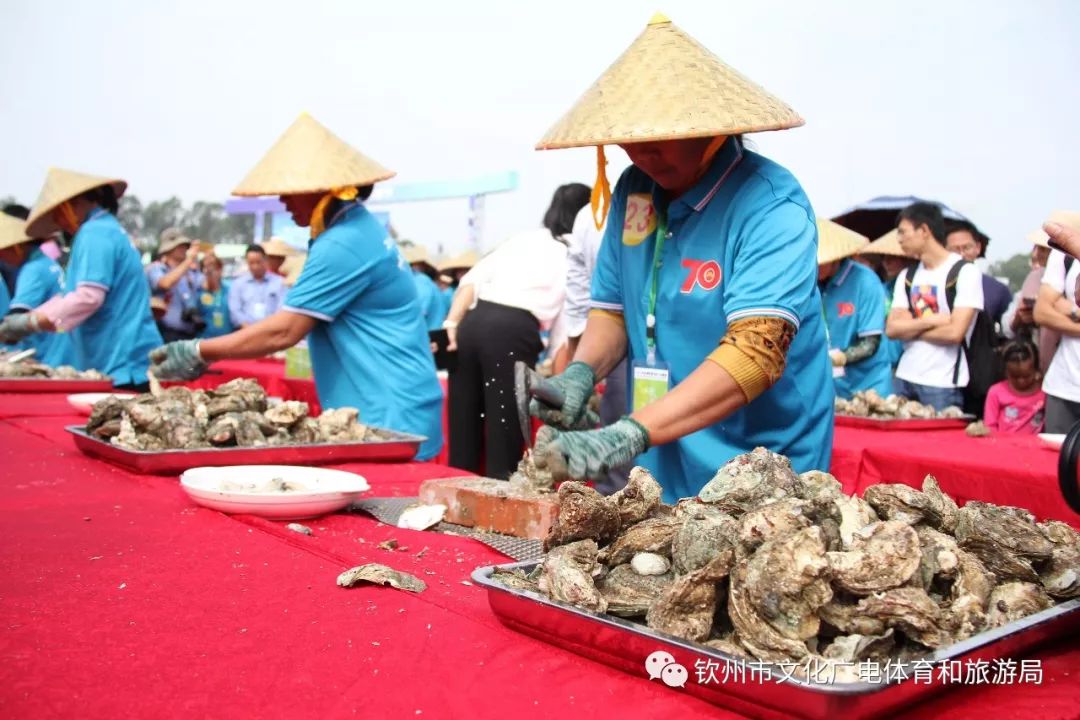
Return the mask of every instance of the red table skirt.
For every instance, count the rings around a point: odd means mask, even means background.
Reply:
[[[617,671],[505,628],[491,614],[484,591],[468,582],[474,567],[506,561],[498,552],[467,538],[396,529],[362,514],[344,513],[307,522],[314,536],[297,535],[280,524],[248,516],[227,516],[191,504],[172,478],[135,475],[79,454],[62,427],[82,421],[67,410],[64,397],[0,395],[0,509],[5,547],[0,556],[0,708],[4,717],[154,718],[165,717],[354,718],[631,718],[738,717],[646,677]],[[964,687],[896,716],[912,718],[1075,718],[1080,694],[1080,647],[1069,638],[1037,652],[1045,676],[1042,685]],[[434,464],[341,466],[368,477],[372,496],[412,496],[423,479],[460,473]],[[429,589],[416,595],[381,587],[338,588],[336,574],[363,562],[381,562],[421,578]],[[393,537],[399,544],[397,551],[382,550],[377,544]]]

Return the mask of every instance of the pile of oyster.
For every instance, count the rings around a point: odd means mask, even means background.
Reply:
[[[153,394],[142,394],[126,400],[111,396],[94,405],[85,430],[91,435],[125,448],[142,451],[239,446],[248,447],[298,444],[372,441],[384,439],[379,432],[358,422],[358,409],[345,407],[325,411],[316,418],[309,417],[307,403],[297,401],[286,401],[270,407],[263,388],[253,379],[235,379],[212,390],[192,390],[182,387],[172,387]]]
[[[41,363],[24,360],[16,362],[0,360],[0,377],[7,378],[42,378],[64,380],[93,380],[104,381],[109,379],[106,375],[96,370],[80,371],[73,367],[67,365],[52,367]]]
[[[893,394],[883,399],[874,389],[869,390],[856,392],[850,400],[836,398],[834,406],[837,414],[850,416],[889,420],[924,419],[953,419],[965,417],[960,407],[950,406],[938,413],[933,407]]]
[[[1025,510],[972,501],[960,509],[928,475],[921,491],[898,483],[868,487],[862,498],[844,495],[836,478],[818,471],[797,475],[786,458],[761,448],[732,460],[694,497],[672,506],[660,502],[661,487],[646,469],[635,468],[625,489],[608,498],[575,481],[559,486],[560,513],[545,544],[547,555],[532,573],[499,571],[494,578],[509,586],[534,591],[587,610],[641,620],[651,628],[735,655],[767,662],[805,662],[814,659],[831,666],[864,661],[913,660],[981,632],[998,627],[1080,594],[1080,533],[1060,521],[1039,523]]]

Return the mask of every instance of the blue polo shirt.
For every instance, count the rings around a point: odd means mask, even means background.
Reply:
[[[321,320],[307,338],[317,391],[322,408],[357,407],[363,422],[380,427],[427,436],[417,456],[422,460],[436,456],[443,444],[441,421],[443,397],[410,269],[380,222],[359,203],[351,203],[339,211],[311,245],[305,268],[285,300],[284,309]]]
[[[53,297],[63,293],[63,271],[57,263],[42,252],[39,247],[33,247],[27,259],[18,270],[15,295],[11,301],[11,310],[27,312],[37,308]],[[36,349],[35,359],[53,367],[75,364],[75,356],[70,334],[64,333],[36,333],[25,338],[19,347]]]
[[[592,285],[592,307],[623,312],[632,360],[646,357],[646,321],[656,236],[656,211],[666,212],[669,237],[664,241],[656,307],[657,357],[670,365],[673,383],[681,382],[716,349],[730,322],[744,318],[766,316],[783,318],[797,328],[782,377],[773,387],[723,421],[671,443],[653,448],[638,460],[660,480],[667,503],[694,494],[731,458],[761,445],[789,457],[798,472],[828,468],[831,455],[834,395],[817,282],[817,233],[814,213],[799,183],[786,169],[744,148],[737,138],[728,139],[698,184],[669,204],[663,192],[643,171],[631,165],[617,183]]]
[[[116,385],[142,384],[146,382],[150,351],[163,343],[154,321],[150,306],[150,294],[138,252],[115,217],[102,208],[93,210],[74,236],[65,285],[69,292],[83,284],[103,289],[107,293],[103,305],[81,325],[71,331],[77,367],[81,369],[96,369],[110,376]]]
[[[436,284],[427,274],[414,270],[412,273],[417,292],[419,306],[421,310],[426,328],[430,331],[441,329],[448,310],[441,291]]]
[[[854,262],[850,258],[843,261],[824,289],[823,306],[828,325],[830,349],[846,350],[863,338],[876,335],[884,338],[885,318],[885,302],[883,286],[877,275],[869,268]],[[848,400],[855,392],[873,389],[884,397],[892,393],[892,368],[890,360],[890,350],[883,342],[869,359],[843,367],[844,375],[834,377],[836,394]]]
[[[221,286],[215,293],[204,287],[199,292],[198,301],[199,307],[206,324],[200,337],[209,338],[231,334],[235,329],[231,321],[228,304],[231,281],[223,280]]]
[[[0,318],[7,315],[9,311],[11,298],[6,281],[0,276]]]

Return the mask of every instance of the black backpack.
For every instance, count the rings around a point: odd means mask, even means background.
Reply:
[[[985,399],[991,386],[1004,379],[1004,365],[999,349],[1001,341],[991,318],[984,312],[977,311],[970,338],[962,340],[958,349],[953,375],[953,384],[958,381],[962,359],[966,357],[969,373],[969,383],[963,390],[965,412],[981,418],[983,414]],[[951,311],[954,306],[957,282],[962,268],[971,262],[961,261],[952,266],[946,276],[945,297]],[[905,291],[910,301],[914,273],[909,270],[905,276]]]

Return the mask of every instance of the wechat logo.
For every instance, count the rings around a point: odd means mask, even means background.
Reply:
[[[650,680],[660,679],[663,683],[670,687],[684,687],[688,679],[688,671],[683,665],[676,663],[672,655],[664,651],[657,651],[650,654],[645,661],[645,667]]]

